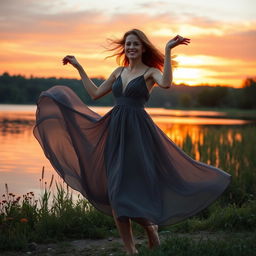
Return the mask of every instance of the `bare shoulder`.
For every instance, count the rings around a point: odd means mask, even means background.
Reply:
[[[120,73],[122,69],[122,67],[118,66],[120,67],[117,67],[114,69],[106,80],[106,81],[110,81],[112,84],[114,82]]]
[[[157,68],[152,67],[151,69],[150,67],[149,73],[149,77],[152,81],[152,84],[156,84],[160,86],[161,86],[162,77],[163,75],[161,71],[162,70],[160,70]]]
[[[153,75],[159,75],[163,73],[157,68],[151,67],[149,70],[150,74]]]
[[[147,75],[148,78],[153,80],[155,82],[162,76],[162,72],[157,68],[153,67],[150,67],[147,73],[148,73],[148,77]]]
[[[119,75],[121,72],[123,68],[122,66],[120,66],[116,67],[116,68],[112,73],[112,74],[115,78],[116,79]]]

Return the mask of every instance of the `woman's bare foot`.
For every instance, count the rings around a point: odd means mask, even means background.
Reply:
[[[158,225],[151,225],[146,227],[146,231],[148,236],[148,244],[150,249],[160,246],[160,240],[158,234]]]
[[[126,255],[133,255],[138,254],[138,252],[136,248],[133,249],[128,251],[127,249],[126,251]]]

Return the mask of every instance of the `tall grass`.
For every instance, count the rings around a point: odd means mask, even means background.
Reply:
[[[208,126],[201,126],[197,129],[188,128],[182,132],[183,141],[178,141],[174,136],[173,140],[189,155],[197,160],[217,167],[231,174],[232,176],[232,181],[230,185],[223,195],[219,198],[223,205],[234,204],[240,207],[245,203],[252,199],[255,199],[256,193],[256,129],[255,125],[231,126],[218,126],[210,125]],[[173,129],[170,129],[169,134],[173,133]]]
[[[44,167],[42,170],[42,176],[40,180],[41,194],[37,201],[33,192],[29,192],[21,197],[9,192],[8,184],[5,184],[6,193],[2,195],[3,200],[0,203],[0,249],[18,249],[23,248],[31,241],[44,242],[57,241],[72,238],[102,238],[117,231],[114,231],[115,226],[112,218],[108,216],[104,216],[99,212],[84,198],[80,198],[78,194],[78,200],[74,200],[72,190],[66,185],[55,182],[57,192],[53,196],[52,203],[50,200],[52,191],[53,177],[52,178],[49,187],[44,179]]]

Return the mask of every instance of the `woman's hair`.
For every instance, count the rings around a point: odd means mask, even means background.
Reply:
[[[114,55],[108,56],[105,59],[116,56],[116,60],[118,64],[118,65],[127,66],[129,65],[129,60],[125,54],[125,50],[124,49],[125,43],[127,36],[132,34],[137,36],[141,42],[144,47],[145,51],[142,54],[142,62],[146,65],[152,67],[154,67],[162,71],[163,70],[164,62],[164,54],[159,51],[149,40],[147,37],[141,30],[137,29],[133,29],[126,32],[121,39],[108,39],[112,45],[116,45],[106,50],[109,51],[115,51]],[[173,67],[177,67],[178,65],[177,61],[171,60],[171,63]],[[176,55],[172,56],[171,55],[172,59],[176,57]]]

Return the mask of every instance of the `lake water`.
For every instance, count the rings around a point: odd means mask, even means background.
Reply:
[[[62,181],[50,164],[48,160],[44,155],[42,150],[39,144],[33,135],[32,130],[35,123],[35,117],[36,105],[18,105],[0,104],[0,129],[1,127],[0,137],[0,199],[5,190],[5,184],[8,183],[9,192],[19,195],[32,191],[38,194],[42,192],[40,185],[41,172],[43,165],[45,169],[44,179],[48,184],[53,174],[56,181]],[[172,110],[157,108],[145,108],[159,127],[178,145],[182,147],[189,137],[192,144],[203,144],[209,133],[215,134],[216,131],[224,127],[223,132],[223,138],[227,138],[228,143],[242,142],[243,138],[242,130],[247,126],[256,126],[249,121],[238,119],[227,119],[224,112],[206,111],[194,111]],[[113,107],[89,107],[94,111],[102,115],[110,110]],[[201,159],[199,150],[195,150],[192,156],[197,160]],[[218,160],[215,164],[218,165]]]

